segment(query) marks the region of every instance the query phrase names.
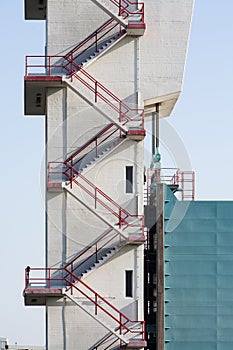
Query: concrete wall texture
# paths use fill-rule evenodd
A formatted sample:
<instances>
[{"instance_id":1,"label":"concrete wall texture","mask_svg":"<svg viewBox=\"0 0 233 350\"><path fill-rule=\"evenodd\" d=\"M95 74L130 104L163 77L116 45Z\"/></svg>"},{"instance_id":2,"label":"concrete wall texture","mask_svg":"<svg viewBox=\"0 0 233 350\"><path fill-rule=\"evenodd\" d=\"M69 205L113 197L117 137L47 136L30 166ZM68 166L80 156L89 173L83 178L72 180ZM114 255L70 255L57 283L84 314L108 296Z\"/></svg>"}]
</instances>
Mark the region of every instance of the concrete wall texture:
<instances>
[{"instance_id":1,"label":"concrete wall texture","mask_svg":"<svg viewBox=\"0 0 233 350\"><path fill-rule=\"evenodd\" d=\"M167 199L174 203L169 208L169 201L165 206L166 225L165 232L165 338L166 342L165 349L170 350L184 350L189 349L210 350L230 350L233 346L232 324L233 320L233 308L232 295L233 291L232 276L233 248L233 202L227 201L198 201L185 203L175 201L173 196L168 190Z\"/></svg>"}]
</instances>

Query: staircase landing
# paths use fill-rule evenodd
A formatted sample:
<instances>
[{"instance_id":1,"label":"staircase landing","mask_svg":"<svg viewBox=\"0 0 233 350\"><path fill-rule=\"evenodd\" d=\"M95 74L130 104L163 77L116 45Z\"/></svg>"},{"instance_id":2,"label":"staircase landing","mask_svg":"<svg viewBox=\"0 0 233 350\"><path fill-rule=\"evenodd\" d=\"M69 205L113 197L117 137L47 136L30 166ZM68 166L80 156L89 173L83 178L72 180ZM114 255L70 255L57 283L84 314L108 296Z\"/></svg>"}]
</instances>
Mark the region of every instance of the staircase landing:
<instances>
[{"instance_id":1,"label":"staircase landing","mask_svg":"<svg viewBox=\"0 0 233 350\"><path fill-rule=\"evenodd\" d=\"M25 288L23 294L26 307L27 306L46 305L46 299L47 297L51 297L62 298L63 296L62 288Z\"/></svg>"},{"instance_id":2,"label":"staircase landing","mask_svg":"<svg viewBox=\"0 0 233 350\"><path fill-rule=\"evenodd\" d=\"M62 76L50 75L26 75L24 79L24 115L45 115L45 108L46 99L45 97L47 87L56 87L61 88L66 87L62 79Z\"/></svg>"}]
</instances>

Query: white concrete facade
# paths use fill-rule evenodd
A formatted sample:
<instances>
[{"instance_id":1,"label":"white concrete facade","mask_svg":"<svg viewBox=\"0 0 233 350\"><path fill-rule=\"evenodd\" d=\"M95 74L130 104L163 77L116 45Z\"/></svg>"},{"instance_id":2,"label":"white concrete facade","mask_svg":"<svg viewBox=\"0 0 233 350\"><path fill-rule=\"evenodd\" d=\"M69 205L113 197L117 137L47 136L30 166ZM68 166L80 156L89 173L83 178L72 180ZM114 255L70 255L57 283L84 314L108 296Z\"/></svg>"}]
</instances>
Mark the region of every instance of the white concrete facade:
<instances>
[{"instance_id":1,"label":"white concrete facade","mask_svg":"<svg viewBox=\"0 0 233 350\"><path fill-rule=\"evenodd\" d=\"M138 226L120 227L116 217L99 202L96 207L93 197L74 183L71 188L66 177L59 174L51 174L62 183L62 188L48 189L46 197L46 267L62 268L72 259L98 239L111 227L110 237L117 234L103 249L117 248L119 237L129 238L141 236L140 219L143 214L143 138L118 137L130 129L143 129L140 121L130 121L124 125L117 120L118 116L117 112L99 99L95 102L93 92L77 79L67 79L62 68L55 68L54 74L63 76L62 85L46 88L46 162L63 162L110 123L114 123L119 130L102 143L102 153L98 158L92 153L84 157L76 167L85 178L75 175L80 184L93 191L85 179L93 184L122 208L134 215L129 221L136 220ZM145 108L149 117L155 103L161 103L162 116L169 115L181 91L193 4L193 0L144 0L146 29L144 35L125 35L96 58L91 59L83 69L97 80L132 109ZM132 320L143 321L144 315L144 290L143 241L124 244L116 249L109 258L81 277L84 283ZM72 294L57 298L49 296L46 300L46 318L47 350L80 350L97 349L96 344L110 331L104 326L105 322L115 330L115 325L106 313L102 315L103 323L93 314L94 304L76 290ZM93 0L46 0L46 26L47 30L46 55L65 56L73 48L110 18ZM119 344L119 340L111 346L111 340L117 338L113 333L106 343L98 346L98 350L115 349ZM132 295L126 296L126 271L132 271ZM132 167L132 190L126 191L126 175L127 167ZM89 295L91 291L76 281L77 285ZM81 70L78 74L84 81L90 82ZM49 164L55 170L61 169L61 164ZM133 117L139 112L131 111L129 116ZM102 196L101 200L110 205L106 198ZM64 287L64 283L56 282L59 286ZM113 313L112 309L107 307L108 313ZM52 60L59 61L60 57ZM107 242L106 237L102 241Z\"/></svg>"}]
</instances>

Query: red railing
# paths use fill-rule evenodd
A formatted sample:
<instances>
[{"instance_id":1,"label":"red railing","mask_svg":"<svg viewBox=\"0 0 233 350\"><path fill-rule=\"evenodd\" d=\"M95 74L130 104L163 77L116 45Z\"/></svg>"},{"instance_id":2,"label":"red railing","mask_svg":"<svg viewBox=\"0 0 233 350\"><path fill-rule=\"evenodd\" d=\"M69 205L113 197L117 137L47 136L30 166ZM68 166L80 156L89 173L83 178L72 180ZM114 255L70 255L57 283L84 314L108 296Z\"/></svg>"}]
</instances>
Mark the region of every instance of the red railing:
<instances>
[{"instance_id":1,"label":"red railing","mask_svg":"<svg viewBox=\"0 0 233 350\"><path fill-rule=\"evenodd\" d=\"M105 193L83 175L71 165L65 162L49 162L48 167L48 184L55 182L53 177L60 176L60 182L65 181L67 185L69 184L71 189L74 183L76 185L89 195L89 197L94 199L93 205L96 210L98 204L104 208L116 218L118 219L117 224L119 228L124 230L129 227L139 227L144 236L144 215L131 214L127 210L123 208ZM67 178L63 179L62 180L62 176ZM52 164L54 167L53 169Z\"/></svg>"},{"instance_id":2,"label":"red railing","mask_svg":"<svg viewBox=\"0 0 233 350\"><path fill-rule=\"evenodd\" d=\"M66 289L70 291L71 295L73 295L74 291L78 292L92 303L94 307L94 314L98 316L98 312L103 312L104 315L109 317L115 322L120 335L124 332L128 332L136 336L140 336L142 340L145 340L145 321L132 320L124 314L108 301L83 281L76 275L72 272L65 268L33 268L27 267L25 270L25 288L26 290L35 288L39 286L42 288L48 289L52 288L54 284L53 282L62 281L62 287L63 289L66 285ZM44 274L46 277L31 277L31 273L38 273L38 271ZM140 329L135 329L135 325ZM66 277L61 276L65 274ZM54 274L59 276L53 276Z\"/></svg>"},{"instance_id":3,"label":"red railing","mask_svg":"<svg viewBox=\"0 0 233 350\"><path fill-rule=\"evenodd\" d=\"M109 20L102 25L91 34L87 37L81 42L77 45L65 55L65 58L71 57L72 59L76 59L86 52L88 50L92 48L93 48L94 52L97 52L99 46L104 43L107 39L111 39L112 38L106 35L108 35L115 29L119 26L119 31L111 35L114 36L118 36L118 40L122 35L124 35L126 31L121 29L121 26L115 19L111 18Z\"/></svg>"},{"instance_id":4,"label":"red railing","mask_svg":"<svg viewBox=\"0 0 233 350\"><path fill-rule=\"evenodd\" d=\"M112 333L109 333L104 337L96 344L90 349L93 350L98 350L101 345L101 349L106 350L109 349L115 344L119 341L119 339L117 339L111 340L110 338L112 337ZM122 344L122 340L120 340L120 344L120 348L118 349L122 349L121 346L125 344ZM124 335L128 333L128 330L122 332ZM119 330L119 327L117 327L117 329L114 330L117 331ZM107 341L108 345L106 346L105 342L106 343ZM103 346L105 346L104 349L103 348ZM144 340L143 338L142 340Z\"/></svg>"},{"instance_id":5,"label":"red railing","mask_svg":"<svg viewBox=\"0 0 233 350\"><path fill-rule=\"evenodd\" d=\"M98 99L103 102L106 106L110 107L110 112L116 112L118 117L118 121L126 123L130 121L136 121L140 122L140 125L143 129L144 125L144 110L137 108L131 108L119 98L98 81L88 73L79 65L75 61L69 57L56 55L52 56L26 56L26 76L30 75L36 69L45 71L40 74L45 74L49 76L54 75L61 75L65 72L67 72L71 79L75 78L86 88L93 93L94 99L94 103L98 103ZM31 60L36 62L31 63Z\"/></svg>"},{"instance_id":6,"label":"red railing","mask_svg":"<svg viewBox=\"0 0 233 350\"><path fill-rule=\"evenodd\" d=\"M182 193L182 200L194 200L195 198L195 173L192 171L180 171L179 176L179 183L181 187Z\"/></svg>"},{"instance_id":7,"label":"red railing","mask_svg":"<svg viewBox=\"0 0 233 350\"><path fill-rule=\"evenodd\" d=\"M155 196L155 187L156 183L162 183L166 184L170 186L177 186L177 188L181 194L181 200L194 200L195 196L195 173L192 171L182 171L176 168L154 168L152 169L147 169L147 180L145 189L144 194L144 200L145 204L148 204L150 199Z\"/></svg>"},{"instance_id":8,"label":"red railing","mask_svg":"<svg viewBox=\"0 0 233 350\"><path fill-rule=\"evenodd\" d=\"M144 3L140 2L132 2L128 0L109 0L109 2L115 5L118 9L118 14L123 17L126 18L133 15L140 15L141 17L140 22L144 23ZM132 7L133 9L133 11L132 11L127 8Z\"/></svg>"},{"instance_id":9,"label":"red railing","mask_svg":"<svg viewBox=\"0 0 233 350\"><path fill-rule=\"evenodd\" d=\"M71 165L75 166L76 164L82 160L85 156L91 152L95 151L95 155L97 158L98 154L98 150L101 145L102 145L119 130L112 122L111 124L110 124L106 126L95 135L92 137L66 159L65 163L67 163L71 162ZM120 137L122 132L120 130ZM84 155L82 152L85 151Z\"/></svg>"},{"instance_id":10,"label":"red railing","mask_svg":"<svg viewBox=\"0 0 233 350\"><path fill-rule=\"evenodd\" d=\"M99 257L99 253L105 248L108 247L109 243L114 241L115 245L115 239L119 238L118 245L124 243L122 242L126 241L125 237L121 237L123 236L117 232L115 232L110 236L111 232L112 234L113 228L109 229L105 232L99 237L90 245L85 247L82 251L66 264L65 268L72 272L73 272L78 269L88 261L94 257L95 258L95 262L98 262ZM88 254L87 258L86 254ZM79 260L82 259L81 261Z\"/></svg>"},{"instance_id":11,"label":"red railing","mask_svg":"<svg viewBox=\"0 0 233 350\"><path fill-rule=\"evenodd\" d=\"M94 102L97 103L99 99L107 105L113 111L117 112L119 122L124 122L126 123L130 121L137 121L141 122L141 127L144 128L144 110L137 108L131 108L114 94L98 81L94 78L88 73L80 66L72 60L67 58L70 64L64 67L69 73L72 80L74 76L79 82L81 82L83 86L87 87L89 91L93 92L94 96ZM130 115L134 115L133 117Z\"/></svg>"}]
</instances>

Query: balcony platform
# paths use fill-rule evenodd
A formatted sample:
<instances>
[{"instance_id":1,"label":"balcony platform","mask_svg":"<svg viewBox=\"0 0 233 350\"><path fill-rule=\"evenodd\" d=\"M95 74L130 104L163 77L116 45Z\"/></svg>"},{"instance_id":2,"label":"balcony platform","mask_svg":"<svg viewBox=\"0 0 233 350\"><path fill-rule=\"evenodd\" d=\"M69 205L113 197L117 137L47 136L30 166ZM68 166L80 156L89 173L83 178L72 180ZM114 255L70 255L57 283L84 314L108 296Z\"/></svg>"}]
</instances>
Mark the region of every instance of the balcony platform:
<instances>
[{"instance_id":1,"label":"balcony platform","mask_svg":"<svg viewBox=\"0 0 233 350\"><path fill-rule=\"evenodd\" d=\"M47 184L47 188L48 192L57 192L59 193L63 191L63 188L64 186L62 182L48 182Z\"/></svg>"},{"instance_id":2,"label":"balcony platform","mask_svg":"<svg viewBox=\"0 0 233 350\"><path fill-rule=\"evenodd\" d=\"M139 349L143 348L147 346L147 342L143 340L136 340L134 341L130 341L129 343L122 347L122 348L129 349Z\"/></svg>"},{"instance_id":3,"label":"balcony platform","mask_svg":"<svg viewBox=\"0 0 233 350\"><path fill-rule=\"evenodd\" d=\"M61 88L65 87L64 83L62 80L62 76L50 75L26 75L24 78L24 109L25 107L24 114L27 115L45 115L46 105L45 100L46 102L46 90L48 87Z\"/></svg>"},{"instance_id":4,"label":"balcony platform","mask_svg":"<svg viewBox=\"0 0 233 350\"><path fill-rule=\"evenodd\" d=\"M126 31L128 35L136 36L140 36L144 35L144 33L146 28L146 24L141 22L129 22L127 26Z\"/></svg>"},{"instance_id":5,"label":"balcony platform","mask_svg":"<svg viewBox=\"0 0 233 350\"><path fill-rule=\"evenodd\" d=\"M128 139L137 140L135 141L140 141L144 139L146 135L146 131L145 129L135 128L129 128L129 129L126 136Z\"/></svg>"},{"instance_id":6,"label":"balcony platform","mask_svg":"<svg viewBox=\"0 0 233 350\"><path fill-rule=\"evenodd\" d=\"M127 238L127 243L130 244L144 244L145 240L146 240L145 236L141 235L136 235L138 236L134 235L129 235L128 240Z\"/></svg>"},{"instance_id":7,"label":"balcony platform","mask_svg":"<svg viewBox=\"0 0 233 350\"><path fill-rule=\"evenodd\" d=\"M31 306L46 305L46 298L50 297L54 297L58 298L58 299L63 297L63 292L62 288L25 288L23 294L26 307L27 306Z\"/></svg>"}]
</instances>

